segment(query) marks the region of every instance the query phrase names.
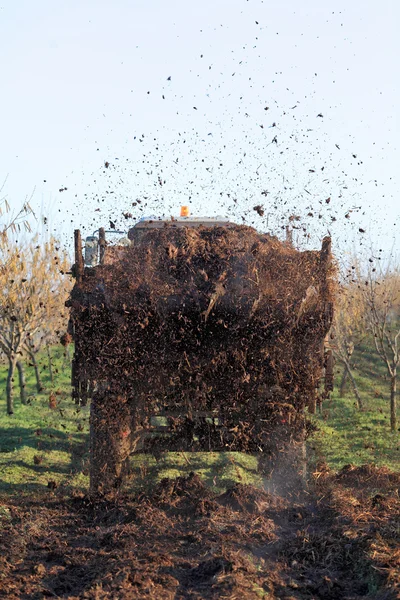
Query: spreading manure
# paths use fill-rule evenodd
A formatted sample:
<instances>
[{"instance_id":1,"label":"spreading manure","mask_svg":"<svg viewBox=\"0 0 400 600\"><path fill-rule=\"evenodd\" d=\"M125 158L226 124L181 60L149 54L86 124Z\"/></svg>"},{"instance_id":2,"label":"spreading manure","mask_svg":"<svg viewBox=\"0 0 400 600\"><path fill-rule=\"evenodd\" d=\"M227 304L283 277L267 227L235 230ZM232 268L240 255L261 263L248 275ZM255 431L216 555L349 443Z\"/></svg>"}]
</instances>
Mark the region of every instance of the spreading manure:
<instances>
[{"instance_id":1,"label":"spreading manure","mask_svg":"<svg viewBox=\"0 0 400 600\"><path fill-rule=\"evenodd\" d=\"M157 445L165 450L184 449L267 451L273 438L275 447L303 429L303 409L315 395L323 370L323 342L332 322L334 287L334 270L330 255L330 239L325 238L321 251L299 251L274 237L259 233L248 226L179 228L167 225L160 229L149 229L138 246L106 249L104 264L85 270L82 279L74 288L70 302L75 344L74 376L84 390L93 390L105 420L123 420L128 409L130 421L124 429L135 432L138 448L151 450L156 438L143 436L154 424L154 415L165 416L170 435L157 437Z\"/></svg>"}]
</instances>

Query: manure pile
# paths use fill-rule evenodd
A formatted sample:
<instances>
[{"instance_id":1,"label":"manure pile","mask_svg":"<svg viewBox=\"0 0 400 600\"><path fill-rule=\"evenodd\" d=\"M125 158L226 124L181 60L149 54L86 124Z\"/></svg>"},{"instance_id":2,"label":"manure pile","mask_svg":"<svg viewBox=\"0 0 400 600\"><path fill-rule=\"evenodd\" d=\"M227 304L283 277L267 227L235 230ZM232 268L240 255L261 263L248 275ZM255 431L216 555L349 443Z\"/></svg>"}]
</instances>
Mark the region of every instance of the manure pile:
<instances>
[{"instance_id":1,"label":"manure pile","mask_svg":"<svg viewBox=\"0 0 400 600\"><path fill-rule=\"evenodd\" d=\"M329 239L324 240L322 250L300 252L271 236L260 234L248 226L184 228L165 227L160 229L149 230L139 245L126 248L107 248L105 264L85 270L82 282L75 286L70 300L75 342L74 375L102 397L109 413L117 416L128 412L136 427L145 428L153 414L166 414L172 435L168 440L170 450L175 444L190 449L266 450L273 432L279 427L284 437L295 436L302 428L302 410L316 392L323 368L323 342L332 321L333 282Z\"/></svg>"}]
</instances>

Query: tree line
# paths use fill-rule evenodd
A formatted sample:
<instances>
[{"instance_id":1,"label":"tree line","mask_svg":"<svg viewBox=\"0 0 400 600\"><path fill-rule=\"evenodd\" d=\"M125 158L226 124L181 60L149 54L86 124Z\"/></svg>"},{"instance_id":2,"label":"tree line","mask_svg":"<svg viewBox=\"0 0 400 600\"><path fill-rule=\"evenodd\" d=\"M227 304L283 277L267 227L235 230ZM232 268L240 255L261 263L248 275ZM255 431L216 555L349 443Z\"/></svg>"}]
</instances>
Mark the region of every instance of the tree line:
<instances>
[{"instance_id":1,"label":"tree line","mask_svg":"<svg viewBox=\"0 0 400 600\"><path fill-rule=\"evenodd\" d=\"M35 370L38 390L42 387L37 360L37 354L44 346L55 342L66 329L67 312L65 305L71 286L70 277L66 274L69 270L69 263L65 252L59 246L53 236L43 242L36 237L25 243L11 240L9 235L2 234L0 238L0 350L7 364L6 393L7 414L14 414L14 383L18 372L21 401L26 404L24 367L23 356L27 357Z\"/></svg>"},{"instance_id":2,"label":"tree line","mask_svg":"<svg viewBox=\"0 0 400 600\"><path fill-rule=\"evenodd\" d=\"M397 415L397 379L400 361L400 268L396 265L381 261L379 257L372 256L363 262L360 258L352 257L351 262L343 271L337 298L334 321L331 338L334 354L343 367L342 380L340 386L342 392L346 379L349 379L360 410L364 408L362 399L354 375L354 368L352 358L354 353L365 341L382 363L387 373L391 432L397 431L398 422Z\"/></svg>"}]
</instances>

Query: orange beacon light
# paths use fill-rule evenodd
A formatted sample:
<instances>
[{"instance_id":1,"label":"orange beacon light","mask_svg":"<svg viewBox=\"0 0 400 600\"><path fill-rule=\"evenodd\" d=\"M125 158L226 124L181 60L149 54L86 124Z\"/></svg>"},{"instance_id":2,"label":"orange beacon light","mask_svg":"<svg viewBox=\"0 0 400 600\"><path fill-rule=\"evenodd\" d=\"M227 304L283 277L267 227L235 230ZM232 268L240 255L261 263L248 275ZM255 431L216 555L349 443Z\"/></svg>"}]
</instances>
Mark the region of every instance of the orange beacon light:
<instances>
[{"instance_id":1,"label":"orange beacon light","mask_svg":"<svg viewBox=\"0 0 400 600\"><path fill-rule=\"evenodd\" d=\"M181 206L180 212L180 216L183 217L189 217L189 207L187 206Z\"/></svg>"}]
</instances>

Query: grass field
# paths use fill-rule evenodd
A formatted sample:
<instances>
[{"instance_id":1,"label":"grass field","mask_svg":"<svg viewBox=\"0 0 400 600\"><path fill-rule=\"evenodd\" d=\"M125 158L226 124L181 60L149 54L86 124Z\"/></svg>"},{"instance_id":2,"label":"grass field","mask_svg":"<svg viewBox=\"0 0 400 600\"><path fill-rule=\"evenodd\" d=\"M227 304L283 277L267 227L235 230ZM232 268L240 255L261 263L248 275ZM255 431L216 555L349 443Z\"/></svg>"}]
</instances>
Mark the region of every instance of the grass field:
<instances>
[{"instance_id":1,"label":"grass field","mask_svg":"<svg viewBox=\"0 0 400 600\"><path fill-rule=\"evenodd\" d=\"M57 485L79 487L87 485L87 459L88 453L87 442L89 426L89 408L79 408L74 405L70 397L70 369L68 363L63 367L63 348L55 347L52 352L54 371L54 380L52 385L50 379L47 356L43 355L40 359L42 381L45 388L42 394L36 392L33 369L26 368L27 391L29 404L22 406L19 400L17 384L15 388L15 415L6 416L5 397L5 366L0 371L1 402L0 416L0 492L29 492L46 489L49 481L55 481ZM49 397L52 392L56 395L57 406L54 410L49 407Z\"/></svg>"},{"instance_id":2,"label":"grass field","mask_svg":"<svg viewBox=\"0 0 400 600\"><path fill-rule=\"evenodd\" d=\"M49 484L61 490L84 489L88 487L88 449L89 409L75 406L70 399L69 366L65 363L62 347L54 347L52 351L54 372L53 385L50 380L46 354L40 360L45 391L36 393L33 369L26 369L29 404L22 406L15 390L15 414L7 417L5 403L5 367L0 365L0 494L40 492L47 490ZM388 385L383 367L365 346L355 359L357 368L355 374L365 406L362 412L358 411L350 387L343 399L338 398L337 389L314 420L319 429L308 442L311 461L324 460L335 470L349 463L357 465L371 463L400 471L400 432L390 434L389 419ZM193 471L198 472L217 493L236 481L259 484L255 458L237 453L170 453L158 460L150 456L136 456L133 460L134 475L130 485L140 487L155 483L163 477L173 477ZM49 393L55 393L57 408L49 408Z\"/></svg>"},{"instance_id":3,"label":"grass field","mask_svg":"<svg viewBox=\"0 0 400 600\"><path fill-rule=\"evenodd\" d=\"M354 395L349 381L344 398L339 398L338 389L341 372L339 364L337 370L337 384L330 401L325 403L321 414L316 417L315 421L319 429L310 441L310 447L326 460L329 465L336 470L349 463L356 465L373 463L377 466L386 466L396 471L400 471L400 413L399 415L399 430L393 435L390 431L389 393L389 383L384 366L366 343L354 356L354 375L364 406L362 411L358 410Z\"/></svg>"}]
</instances>

